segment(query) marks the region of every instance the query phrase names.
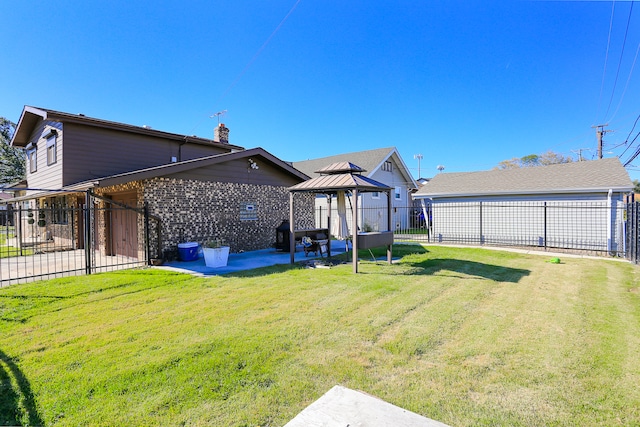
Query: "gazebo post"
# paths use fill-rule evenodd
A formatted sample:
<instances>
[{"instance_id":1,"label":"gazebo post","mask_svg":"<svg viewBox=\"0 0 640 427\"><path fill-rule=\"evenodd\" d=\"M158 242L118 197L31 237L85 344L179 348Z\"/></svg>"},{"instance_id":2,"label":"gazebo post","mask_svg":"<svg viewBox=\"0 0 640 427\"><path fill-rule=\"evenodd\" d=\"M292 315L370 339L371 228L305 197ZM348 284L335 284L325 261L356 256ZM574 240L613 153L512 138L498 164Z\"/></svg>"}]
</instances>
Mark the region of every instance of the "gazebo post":
<instances>
[{"instance_id":1,"label":"gazebo post","mask_svg":"<svg viewBox=\"0 0 640 427\"><path fill-rule=\"evenodd\" d=\"M328 237L327 252L327 258L331 258L331 226L332 204L332 195L330 194L325 194L328 198L328 204L327 215L328 213L327 222Z\"/></svg>"},{"instance_id":2,"label":"gazebo post","mask_svg":"<svg viewBox=\"0 0 640 427\"><path fill-rule=\"evenodd\" d=\"M386 191L387 195L387 207L388 231L392 231L392 211L391 192L392 191L388 190ZM392 264L392 245L388 245L387 248L387 260L389 264Z\"/></svg>"},{"instance_id":3,"label":"gazebo post","mask_svg":"<svg viewBox=\"0 0 640 427\"><path fill-rule=\"evenodd\" d=\"M355 187L352 192L353 204L353 210L352 214L353 218L352 222L353 224L352 238L353 264L353 273L358 273L358 217L358 191Z\"/></svg>"},{"instance_id":4,"label":"gazebo post","mask_svg":"<svg viewBox=\"0 0 640 427\"><path fill-rule=\"evenodd\" d=\"M295 244L294 221L294 192L290 192L290 202L289 225L289 240L290 262L292 264L294 264L295 258Z\"/></svg>"}]
</instances>

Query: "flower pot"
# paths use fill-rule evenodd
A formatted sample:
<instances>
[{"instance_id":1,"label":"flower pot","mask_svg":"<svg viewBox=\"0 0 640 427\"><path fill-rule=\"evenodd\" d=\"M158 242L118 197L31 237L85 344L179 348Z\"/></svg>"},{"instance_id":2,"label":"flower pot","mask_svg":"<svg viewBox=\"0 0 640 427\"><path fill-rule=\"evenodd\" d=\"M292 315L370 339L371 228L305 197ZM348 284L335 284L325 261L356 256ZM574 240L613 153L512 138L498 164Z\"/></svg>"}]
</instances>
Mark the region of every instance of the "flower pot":
<instances>
[{"instance_id":1,"label":"flower pot","mask_svg":"<svg viewBox=\"0 0 640 427\"><path fill-rule=\"evenodd\" d=\"M227 265L229 252L230 249L229 246L222 246L217 248L203 248L204 257L206 266L215 268L219 267L223 267Z\"/></svg>"}]
</instances>

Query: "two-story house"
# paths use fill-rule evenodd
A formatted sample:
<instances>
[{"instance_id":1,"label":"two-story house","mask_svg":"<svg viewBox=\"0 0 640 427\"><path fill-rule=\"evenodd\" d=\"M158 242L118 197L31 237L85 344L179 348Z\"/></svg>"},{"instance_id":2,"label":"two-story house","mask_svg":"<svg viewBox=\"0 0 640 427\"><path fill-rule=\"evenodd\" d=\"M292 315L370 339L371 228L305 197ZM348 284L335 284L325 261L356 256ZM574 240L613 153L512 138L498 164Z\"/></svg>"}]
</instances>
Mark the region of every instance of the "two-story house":
<instances>
[{"instance_id":1,"label":"two-story house","mask_svg":"<svg viewBox=\"0 0 640 427\"><path fill-rule=\"evenodd\" d=\"M158 239L159 252L172 251L180 241L200 241L213 238L226 240L234 251L269 247L274 242L274 231L283 218L288 216L288 187L309 178L262 148L245 149L228 143L228 129L222 124L215 129L214 140L160 131L146 126L136 126L25 105L11 144L26 149L27 165L25 207L45 212L41 228L24 227L36 231L32 237L65 240L71 249L84 246L83 223L86 219L82 214L89 193L98 196L93 203L106 207L111 206L139 208L146 206L150 214L159 219L161 230ZM140 215L126 215L126 210L116 209L95 220L95 230L91 230L103 252L138 257L144 253L143 221Z\"/></svg>"}]
</instances>

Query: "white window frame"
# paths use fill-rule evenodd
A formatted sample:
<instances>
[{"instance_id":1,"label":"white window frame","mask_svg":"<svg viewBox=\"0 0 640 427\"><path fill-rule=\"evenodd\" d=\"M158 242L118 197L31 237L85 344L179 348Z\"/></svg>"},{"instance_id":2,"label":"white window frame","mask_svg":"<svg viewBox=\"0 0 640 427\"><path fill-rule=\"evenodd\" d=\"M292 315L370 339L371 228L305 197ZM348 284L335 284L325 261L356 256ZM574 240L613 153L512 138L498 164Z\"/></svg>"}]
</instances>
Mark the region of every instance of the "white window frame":
<instances>
[{"instance_id":1,"label":"white window frame","mask_svg":"<svg viewBox=\"0 0 640 427\"><path fill-rule=\"evenodd\" d=\"M51 134L47 139L47 165L52 165L57 163L57 139L56 134Z\"/></svg>"},{"instance_id":2,"label":"white window frame","mask_svg":"<svg viewBox=\"0 0 640 427\"><path fill-rule=\"evenodd\" d=\"M37 148L38 147L34 146L33 147L27 150L27 156L29 164L29 173L33 173L37 172Z\"/></svg>"},{"instance_id":3,"label":"white window frame","mask_svg":"<svg viewBox=\"0 0 640 427\"><path fill-rule=\"evenodd\" d=\"M371 192L371 198L374 199L380 199L380 192L376 191L375 192Z\"/></svg>"},{"instance_id":4,"label":"white window frame","mask_svg":"<svg viewBox=\"0 0 640 427\"><path fill-rule=\"evenodd\" d=\"M394 200L402 200L402 187L396 186L395 189L394 196Z\"/></svg>"}]
</instances>

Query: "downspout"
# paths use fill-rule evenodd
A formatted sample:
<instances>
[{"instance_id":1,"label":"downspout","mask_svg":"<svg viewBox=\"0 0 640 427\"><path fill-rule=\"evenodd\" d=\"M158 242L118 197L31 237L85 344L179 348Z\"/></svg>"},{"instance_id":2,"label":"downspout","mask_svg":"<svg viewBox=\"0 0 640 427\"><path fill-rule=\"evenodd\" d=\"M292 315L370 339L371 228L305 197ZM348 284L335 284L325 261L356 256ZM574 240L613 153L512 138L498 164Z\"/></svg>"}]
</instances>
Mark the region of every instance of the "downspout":
<instances>
[{"instance_id":1,"label":"downspout","mask_svg":"<svg viewBox=\"0 0 640 427\"><path fill-rule=\"evenodd\" d=\"M613 238L612 215L612 193L613 193L612 189L609 189L607 199L607 249L610 254L612 251L613 241L612 243Z\"/></svg>"}]
</instances>

